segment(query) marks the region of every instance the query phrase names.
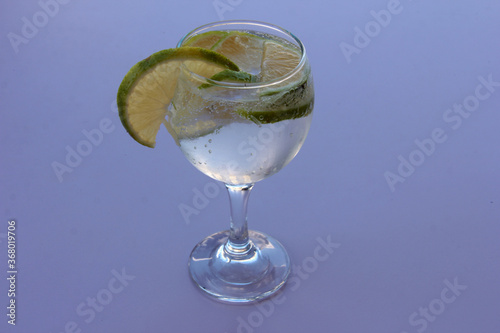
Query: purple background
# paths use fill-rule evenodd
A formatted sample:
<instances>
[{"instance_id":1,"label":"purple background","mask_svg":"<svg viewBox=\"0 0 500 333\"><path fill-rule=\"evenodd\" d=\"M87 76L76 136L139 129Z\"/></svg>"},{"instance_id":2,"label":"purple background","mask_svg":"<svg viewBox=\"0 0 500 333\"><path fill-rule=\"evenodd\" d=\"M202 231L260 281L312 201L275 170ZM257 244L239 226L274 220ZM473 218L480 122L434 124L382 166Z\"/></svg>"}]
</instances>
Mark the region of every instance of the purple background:
<instances>
[{"instance_id":1,"label":"purple background","mask_svg":"<svg viewBox=\"0 0 500 333\"><path fill-rule=\"evenodd\" d=\"M494 333L500 329L500 149L500 85L482 86L478 76L500 83L500 2L493 0L465 1L400 0L354 1L251 1L247 0L187 1L62 1L56 9L52 0L3 1L0 13L0 191L0 332L56 333L65 332L281 332ZM181 36L199 25L218 20L245 18L271 22L291 30L304 41L313 67L317 99L312 129L298 157L278 174L256 185L249 203L249 227L275 235L288 250L296 269L281 296L260 305L234 306L217 303L203 296L190 282L186 266L189 253L199 239L228 227L228 195L189 164L166 131L159 132L157 149L145 149L130 138L119 123L114 96L125 73L137 61L162 48L174 47ZM17 220L17 326L7 325L7 220ZM87 152L58 178L53 168L54 162L66 165L67 149ZM330 254L319 247L318 237L336 243ZM464 102L471 111L463 117L451 111ZM396 174L404 174L391 188L385 172ZM185 219L179 208L190 206L198 212ZM340 48L349 44L358 50L347 57ZM400 166L402 159L418 164L413 170ZM196 200L196 193L206 190L211 198ZM443 142L429 144L433 130ZM121 282L114 277L123 270L129 279ZM84 133L95 133L99 130L90 146ZM427 155L420 151L415 141L426 143ZM96 311L86 303L97 298Z\"/></svg>"}]
</instances>

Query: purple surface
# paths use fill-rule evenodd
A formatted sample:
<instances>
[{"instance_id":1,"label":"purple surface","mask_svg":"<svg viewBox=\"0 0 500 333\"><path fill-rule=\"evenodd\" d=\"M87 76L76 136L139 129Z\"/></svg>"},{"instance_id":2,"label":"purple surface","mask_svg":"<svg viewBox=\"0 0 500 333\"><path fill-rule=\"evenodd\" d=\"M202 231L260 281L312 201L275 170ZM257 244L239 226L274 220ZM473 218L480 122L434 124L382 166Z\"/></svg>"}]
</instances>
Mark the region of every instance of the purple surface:
<instances>
[{"instance_id":1,"label":"purple surface","mask_svg":"<svg viewBox=\"0 0 500 333\"><path fill-rule=\"evenodd\" d=\"M4 3L0 12L0 156L0 303L3 309L0 332L127 332L257 332L384 332L495 333L500 329L500 292L500 150L500 48L498 40L500 9L499 1L343 1L253 1L243 0L130 2L30 0ZM116 114L115 95L122 77L135 62L160 49L174 47L183 34L202 24L219 20L244 18L266 21L291 29L305 43L315 73L316 105L311 133L298 157L280 173L256 185L249 203L249 226L277 237L287 248L296 269L281 296L258 305L232 306L208 300L191 284L186 267L188 255L195 244L209 234L227 228L229 209L227 195L214 182L190 166L166 131L161 132L156 150L141 147L126 134ZM16 220L16 296L8 297L7 236L8 220ZM188 220L181 215L180 206L194 206L195 193L207 189L212 195ZM11 298L16 300L16 326L7 323L7 307ZM70 151L79 149L87 156L66 158ZM54 162L68 167L57 177Z\"/></svg>"}]
</instances>

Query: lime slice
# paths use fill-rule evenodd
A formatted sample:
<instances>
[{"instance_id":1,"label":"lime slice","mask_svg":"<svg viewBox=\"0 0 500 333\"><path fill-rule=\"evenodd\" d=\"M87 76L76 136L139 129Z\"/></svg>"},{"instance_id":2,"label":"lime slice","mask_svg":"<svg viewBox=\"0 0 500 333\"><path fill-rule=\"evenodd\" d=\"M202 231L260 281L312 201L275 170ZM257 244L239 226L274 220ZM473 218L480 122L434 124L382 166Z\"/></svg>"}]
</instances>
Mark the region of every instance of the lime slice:
<instances>
[{"instance_id":1,"label":"lime slice","mask_svg":"<svg viewBox=\"0 0 500 333\"><path fill-rule=\"evenodd\" d=\"M261 70L261 65L263 54L263 46L265 39L263 38L249 33L236 31L232 31L224 38L212 47L212 50L224 55L233 61L239 66L241 70L254 74L258 74Z\"/></svg>"},{"instance_id":2,"label":"lime slice","mask_svg":"<svg viewBox=\"0 0 500 333\"><path fill-rule=\"evenodd\" d=\"M260 103L248 110L238 109L237 113L241 116L259 124L275 123L276 122L304 117L308 115L312 112L314 104L314 91L312 79L308 79L301 84L292 88L279 91L269 95L265 95L261 96Z\"/></svg>"},{"instance_id":3,"label":"lime slice","mask_svg":"<svg viewBox=\"0 0 500 333\"><path fill-rule=\"evenodd\" d=\"M297 67L301 59L301 55L299 51L291 46L286 46L280 43L268 40L264 44L264 48L261 66L261 80L265 82L281 77L288 74Z\"/></svg>"},{"instance_id":4,"label":"lime slice","mask_svg":"<svg viewBox=\"0 0 500 333\"><path fill-rule=\"evenodd\" d=\"M260 66L262 61L264 38L250 33L239 31L209 31L192 37L183 44L189 46L198 46L213 50L227 57L240 67L241 70L254 74L258 74L261 70Z\"/></svg>"},{"instance_id":5,"label":"lime slice","mask_svg":"<svg viewBox=\"0 0 500 333\"><path fill-rule=\"evenodd\" d=\"M201 47L206 49L210 49L218 42L229 33L225 31L210 31L196 35L195 35L184 42L183 46L197 47Z\"/></svg>"},{"instance_id":6,"label":"lime slice","mask_svg":"<svg viewBox=\"0 0 500 333\"><path fill-rule=\"evenodd\" d=\"M184 48L168 49L157 52L133 66L124 78L118 90L117 101L120 119L127 132L138 142L149 147L155 147L156 136L163 121L167 128L177 142L175 131L164 120L176 88L180 65L184 63L190 70L205 77L210 77L224 69L239 71L238 66L224 56L212 51L197 47L182 47ZM197 127L189 129L196 132ZM203 123L198 126L204 127Z\"/></svg>"},{"instance_id":7,"label":"lime slice","mask_svg":"<svg viewBox=\"0 0 500 333\"><path fill-rule=\"evenodd\" d=\"M286 109L282 109L270 111L253 111L249 112L242 109L237 111L237 113L259 125L264 124L274 123L285 120L289 120L304 117L308 115L312 112L313 108L313 99L309 103L301 105L300 106Z\"/></svg>"}]
</instances>

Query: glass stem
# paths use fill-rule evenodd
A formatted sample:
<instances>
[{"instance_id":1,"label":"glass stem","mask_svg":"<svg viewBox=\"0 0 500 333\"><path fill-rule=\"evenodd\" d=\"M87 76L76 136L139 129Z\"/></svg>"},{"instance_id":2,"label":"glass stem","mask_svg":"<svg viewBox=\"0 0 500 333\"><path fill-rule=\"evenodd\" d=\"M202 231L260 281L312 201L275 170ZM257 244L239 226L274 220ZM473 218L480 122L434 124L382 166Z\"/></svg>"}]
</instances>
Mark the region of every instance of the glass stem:
<instances>
[{"instance_id":1,"label":"glass stem","mask_svg":"<svg viewBox=\"0 0 500 333\"><path fill-rule=\"evenodd\" d=\"M225 184L228 191L230 202L231 219L230 222L230 231L228 240L225 245L225 249L228 255L239 256L247 254L251 250L252 246L249 240L247 221L247 207L248 201L253 184L239 185L231 185Z\"/></svg>"}]
</instances>

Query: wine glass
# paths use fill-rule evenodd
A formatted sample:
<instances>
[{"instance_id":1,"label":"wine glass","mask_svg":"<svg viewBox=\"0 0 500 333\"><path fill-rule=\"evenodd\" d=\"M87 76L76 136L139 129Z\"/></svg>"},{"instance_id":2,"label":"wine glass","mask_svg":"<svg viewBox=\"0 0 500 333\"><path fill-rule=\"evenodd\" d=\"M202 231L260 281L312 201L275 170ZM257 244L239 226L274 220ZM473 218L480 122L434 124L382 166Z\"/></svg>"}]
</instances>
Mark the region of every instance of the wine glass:
<instances>
[{"instance_id":1,"label":"wine glass","mask_svg":"<svg viewBox=\"0 0 500 333\"><path fill-rule=\"evenodd\" d=\"M247 205L250 193L255 183L279 171L293 159L300 149L306 137L311 124L314 95L312 75L304 46L300 40L289 32L277 26L266 23L253 21L223 21L202 26L192 31L182 38L177 47L189 46L191 41L202 33L236 31L246 37L253 36L264 44L264 59L276 57L280 66L280 58L296 54L295 64L288 71L270 79L259 73L263 59L248 60L246 71L253 71L258 82L224 82L198 75L185 64L181 66L177 86L172 105L178 112L169 112L169 121L175 130L176 141L187 158L194 166L209 177L225 183L230 198L230 229L209 236L196 245L189 258L189 272L196 285L210 295L222 301L243 303L257 301L273 294L283 286L290 272L290 259L284 247L274 238L258 231L247 230ZM266 66L273 66L272 58Z\"/></svg>"}]
</instances>

